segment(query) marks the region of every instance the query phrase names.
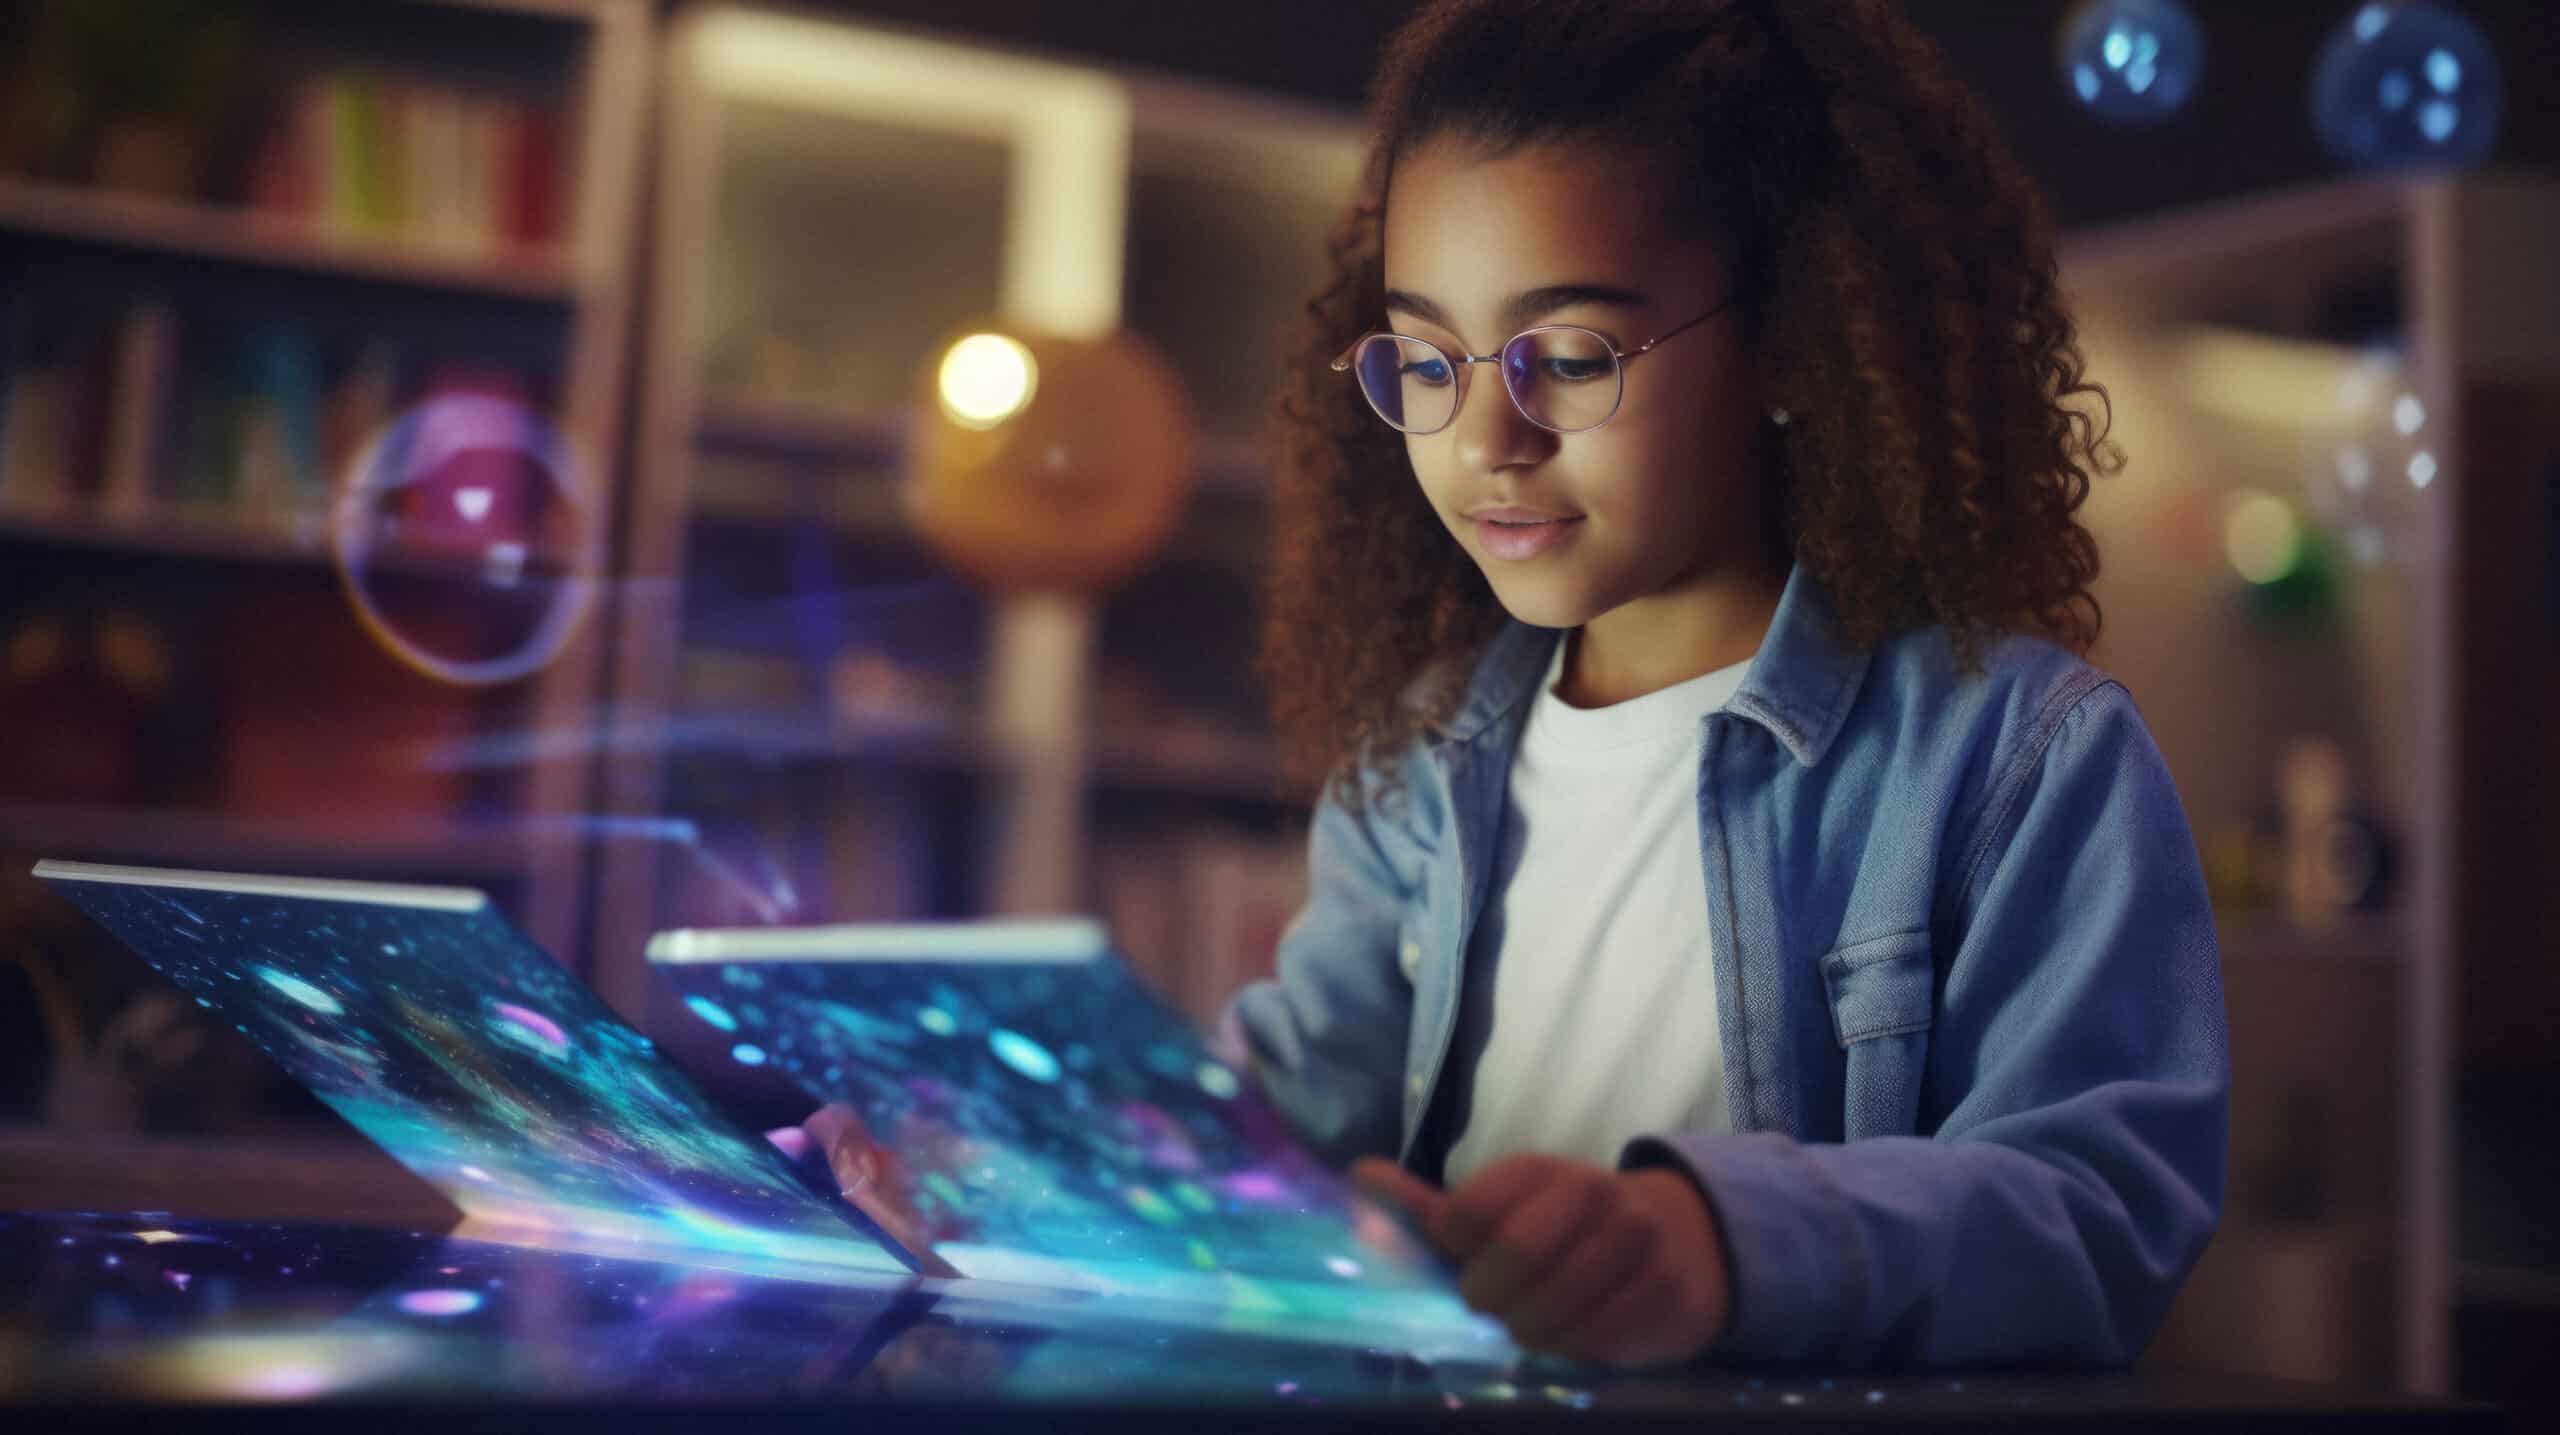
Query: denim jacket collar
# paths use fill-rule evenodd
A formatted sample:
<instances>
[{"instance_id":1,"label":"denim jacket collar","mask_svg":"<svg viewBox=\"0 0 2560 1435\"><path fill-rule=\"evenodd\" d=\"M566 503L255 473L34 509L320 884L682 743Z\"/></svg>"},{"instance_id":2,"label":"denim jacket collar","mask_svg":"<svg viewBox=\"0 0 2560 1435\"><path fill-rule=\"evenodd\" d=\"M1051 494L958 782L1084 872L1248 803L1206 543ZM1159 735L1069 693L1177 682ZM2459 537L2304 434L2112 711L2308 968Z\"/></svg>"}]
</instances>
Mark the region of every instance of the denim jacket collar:
<instances>
[{"instance_id":1,"label":"denim jacket collar","mask_svg":"<svg viewBox=\"0 0 2560 1435\"><path fill-rule=\"evenodd\" d=\"M1841 729L1866 673L1871 655L1847 647L1839 636L1831 600L1818 582L1800 565L1792 568L1763 645L1727 710L1767 728L1804 767L1818 764ZM1499 722L1515 722L1551 662L1562 631L1513 622L1501 629L1477 666L1466 696L1446 726L1447 737L1470 742Z\"/></svg>"}]
</instances>

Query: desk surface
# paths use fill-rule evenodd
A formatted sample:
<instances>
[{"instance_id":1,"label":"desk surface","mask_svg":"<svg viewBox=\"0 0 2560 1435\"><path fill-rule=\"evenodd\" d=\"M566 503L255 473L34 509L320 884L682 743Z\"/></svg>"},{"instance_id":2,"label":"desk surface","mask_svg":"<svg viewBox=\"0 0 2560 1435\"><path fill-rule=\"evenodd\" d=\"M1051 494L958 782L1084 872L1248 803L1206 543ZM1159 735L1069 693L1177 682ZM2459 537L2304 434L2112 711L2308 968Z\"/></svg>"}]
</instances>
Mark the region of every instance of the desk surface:
<instances>
[{"instance_id":1,"label":"desk surface","mask_svg":"<svg viewBox=\"0 0 2560 1435\"><path fill-rule=\"evenodd\" d=\"M848 1401L862 1404L864 1430L1034 1424L1193 1432L1277 1425L1384 1428L1488 1415L1509 1426L1737 1423L1809 1427L1842 1422L1966 1430L2022 1423L2109 1427L2497 1430L2494 1409L2217 1375L1978 1372L1873 1377L1773 1371L1718 1371L1681 1379L1617 1377L1535 1363L1506 1368L1438 1366L1369 1349L1184 1325L1101 1298L994 1300L961 1284L852 1286L406 1232L303 1225L172 1221L136 1215L0 1214L0 1415L86 1428L314 1422L350 1429L361 1406L368 1425L434 1423L438 1431L540 1422L553 1435L586 1425L623 1431L722 1411L768 1428L845 1429Z\"/></svg>"}]
</instances>

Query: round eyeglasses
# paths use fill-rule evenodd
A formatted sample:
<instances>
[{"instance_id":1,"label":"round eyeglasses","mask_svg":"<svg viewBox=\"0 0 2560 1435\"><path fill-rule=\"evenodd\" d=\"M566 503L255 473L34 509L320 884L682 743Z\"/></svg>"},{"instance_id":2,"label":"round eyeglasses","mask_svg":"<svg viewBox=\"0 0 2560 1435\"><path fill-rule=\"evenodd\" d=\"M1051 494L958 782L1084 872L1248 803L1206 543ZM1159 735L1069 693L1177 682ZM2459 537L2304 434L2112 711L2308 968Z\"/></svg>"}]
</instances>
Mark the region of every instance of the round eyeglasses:
<instances>
[{"instance_id":1,"label":"round eyeglasses","mask_svg":"<svg viewBox=\"0 0 2560 1435\"><path fill-rule=\"evenodd\" d=\"M1576 325L1541 325L1512 336L1493 356L1461 355L1455 358L1429 341L1384 331L1365 334L1329 364L1333 372L1353 371L1367 403L1390 426L1409 435L1432 435L1452 424L1465 399L1471 366L1496 362L1510 400L1528 421L1560 434L1586 432L1606 424L1620 408L1624 392L1624 366L1669 339L1729 308L1728 300L1633 349L1621 350L1599 332Z\"/></svg>"}]
</instances>

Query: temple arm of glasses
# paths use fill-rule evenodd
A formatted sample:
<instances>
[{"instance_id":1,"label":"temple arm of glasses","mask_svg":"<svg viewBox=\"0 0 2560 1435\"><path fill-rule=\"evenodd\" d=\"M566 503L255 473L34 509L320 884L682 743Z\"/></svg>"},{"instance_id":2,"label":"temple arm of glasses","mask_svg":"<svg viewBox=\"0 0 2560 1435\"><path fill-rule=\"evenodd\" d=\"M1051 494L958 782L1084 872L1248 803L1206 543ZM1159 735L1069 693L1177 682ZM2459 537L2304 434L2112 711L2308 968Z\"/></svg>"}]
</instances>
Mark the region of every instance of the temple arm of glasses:
<instances>
[{"instance_id":1,"label":"temple arm of glasses","mask_svg":"<svg viewBox=\"0 0 2560 1435\"><path fill-rule=\"evenodd\" d=\"M1618 352L1616 356L1622 364L1649 351L1668 339L1702 323L1720 313L1732 304L1734 296L1729 294L1725 300L1694 318L1662 334L1658 335L1632 350Z\"/></svg>"}]
</instances>

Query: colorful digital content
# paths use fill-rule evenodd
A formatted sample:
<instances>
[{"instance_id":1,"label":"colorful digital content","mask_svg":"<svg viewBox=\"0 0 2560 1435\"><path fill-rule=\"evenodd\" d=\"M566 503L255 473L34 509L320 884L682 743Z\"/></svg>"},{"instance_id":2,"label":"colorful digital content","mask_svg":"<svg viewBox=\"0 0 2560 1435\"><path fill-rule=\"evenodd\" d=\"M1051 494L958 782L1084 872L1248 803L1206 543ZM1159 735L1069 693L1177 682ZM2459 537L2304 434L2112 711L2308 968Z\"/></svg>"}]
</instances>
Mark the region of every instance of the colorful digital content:
<instances>
[{"instance_id":1,"label":"colorful digital content","mask_svg":"<svg viewBox=\"0 0 2560 1435\"><path fill-rule=\"evenodd\" d=\"M239 1030L351 1123L451 1198L479 1227L527 1239L566 1238L676 1246L825 1270L905 1274L893 1254L806 1190L776 1152L727 1120L644 1038L616 1020L586 988L485 908L455 910L372 901L56 879L61 891L199 1003Z\"/></svg>"},{"instance_id":2,"label":"colorful digital content","mask_svg":"<svg viewBox=\"0 0 2560 1435\"><path fill-rule=\"evenodd\" d=\"M1000 1280L1094 1286L1122 1296L1207 1305L1227 1327L1386 1332L1416 1354L1498 1348L1500 1330L1464 1309L1442 1268L1397 1224L1299 1146L1278 1115L1105 952L1088 961L855 960L690 964L671 967L685 1009L732 1058L786 1073L816 1102L849 1103L890 1158L885 1179L925 1221L937 1251L966 1274Z\"/></svg>"}]
</instances>

